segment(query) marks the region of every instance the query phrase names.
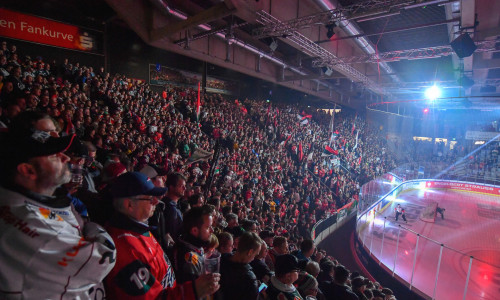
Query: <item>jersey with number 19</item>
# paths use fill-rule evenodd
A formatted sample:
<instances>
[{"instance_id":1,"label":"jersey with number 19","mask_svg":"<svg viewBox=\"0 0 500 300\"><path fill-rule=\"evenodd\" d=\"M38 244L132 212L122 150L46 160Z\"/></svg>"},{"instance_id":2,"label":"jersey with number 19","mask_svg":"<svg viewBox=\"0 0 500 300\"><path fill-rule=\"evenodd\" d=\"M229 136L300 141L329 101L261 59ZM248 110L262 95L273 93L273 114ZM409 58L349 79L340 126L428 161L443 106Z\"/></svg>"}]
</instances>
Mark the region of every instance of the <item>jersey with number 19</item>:
<instances>
[{"instance_id":1,"label":"jersey with number 19","mask_svg":"<svg viewBox=\"0 0 500 300\"><path fill-rule=\"evenodd\" d=\"M149 227L145 224L136 222L121 214L116 214L110 221L106 228L115 242L117 252L117 256L115 268L108 275L105 280L105 285L107 293L107 299L173 299L184 299L188 300L192 299L196 299L194 288L192 282L187 282L183 284L177 284L171 263L159 244L151 233Z\"/></svg>"}]
</instances>

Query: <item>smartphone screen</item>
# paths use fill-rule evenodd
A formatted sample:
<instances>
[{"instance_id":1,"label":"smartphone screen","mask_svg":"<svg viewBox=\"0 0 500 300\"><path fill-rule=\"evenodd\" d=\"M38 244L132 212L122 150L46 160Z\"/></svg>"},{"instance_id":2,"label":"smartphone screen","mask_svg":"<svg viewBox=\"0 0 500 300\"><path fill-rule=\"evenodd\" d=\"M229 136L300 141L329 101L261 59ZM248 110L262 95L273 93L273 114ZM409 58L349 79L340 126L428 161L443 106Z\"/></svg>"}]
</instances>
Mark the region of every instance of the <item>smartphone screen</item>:
<instances>
[{"instance_id":1,"label":"smartphone screen","mask_svg":"<svg viewBox=\"0 0 500 300\"><path fill-rule=\"evenodd\" d=\"M265 283L262 283L259 287L258 292L259 290L259 293L268 287L267 286Z\"/></svg>"}]
</instances>

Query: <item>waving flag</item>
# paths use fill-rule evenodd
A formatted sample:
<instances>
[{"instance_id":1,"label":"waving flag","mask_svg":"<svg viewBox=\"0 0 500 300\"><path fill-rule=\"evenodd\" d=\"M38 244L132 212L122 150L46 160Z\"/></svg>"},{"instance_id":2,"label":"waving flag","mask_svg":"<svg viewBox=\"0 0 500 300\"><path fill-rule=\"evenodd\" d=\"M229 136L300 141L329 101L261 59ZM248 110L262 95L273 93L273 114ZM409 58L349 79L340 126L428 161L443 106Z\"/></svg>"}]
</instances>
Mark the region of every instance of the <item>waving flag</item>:
<instances>
[{"instance_id":1,"label":"waving flag","mask_svg":"<svg viewBox=\"0 0 500 300\"><path fill-rule=\"evenodd\" d=\"M302 143L299 143L299 151L298 155L299 161L300 163L303 159L303 152Z\"/></svg>"},{"instance_id":2,"label":"waving flag","mask_svg":"<svg viewBox=\"0 0 500 300\"><path fill-rule=\"evenodd\" d=\"M198 93L196 107L196 117L197 121L199 121L200 109L201 100L200 97L200 82L198 82Z\"/></svg>"},{"instance_id":3,"label":"waving flag","mask_svg":"<svg viewBox=\"0 0 500 300\"><path fill-rule=\"evenodd\" d=\"M302 114L297 114L297 119L303 121L301 120L310 119L312 118L312 115L305 114L301 115Z\"/></svg>"},{"instance_id":4,"label":"waving flag","mask_svg":"<svg viewBox=\"0 0 500 300\"><path fill-rule=\"evenodd\" d=\"M338 155L338 150L336 150L327 145L326 145L322 154L323 158L325 156Z\"/></svg>"},{"instance_id":5,"label":"waving flag","mask_svg":"<svg viewBox=\"0 0 500 300\"><path fill-rule=\"evenodd\" d=\"M354 151L357 147L358 145L358 140L359 130L357 130L356 138L356 142L354 147L353 149Z\"/></svg>"}]
</instances>

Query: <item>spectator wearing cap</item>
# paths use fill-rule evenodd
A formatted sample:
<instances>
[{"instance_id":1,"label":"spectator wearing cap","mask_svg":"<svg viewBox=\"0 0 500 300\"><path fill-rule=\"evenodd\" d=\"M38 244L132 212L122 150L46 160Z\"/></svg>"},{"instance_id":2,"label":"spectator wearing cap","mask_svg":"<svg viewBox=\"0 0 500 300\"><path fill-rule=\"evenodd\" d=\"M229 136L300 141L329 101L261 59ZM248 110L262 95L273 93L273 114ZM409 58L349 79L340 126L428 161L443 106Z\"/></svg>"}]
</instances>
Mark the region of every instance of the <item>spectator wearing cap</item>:
<instances>
[{"instance_id":1,"label":"spectator wearing cap","mask_svg":"<svg viewBox=\"0 0 500 300\"><path fill-rule=\"evenodd\" d=\"M267 290L268 300L281 300L285 299L290 300L304 300L293 284L298 278L299 272L300 271L297 258L290 254L285 254L277 257L275 265L275 275L271 277L270 283Z\"/></svg>"},{"instance_id":2,"label":"spectator wearing cap","mask_svg":"<svg viewBox=\"0 0 500 300\"><path fill-rule=\"evenodd\" d=\"M106 231L93 222L84 223L80 216L75 214L68 198L64 196L57 197L53 195L57 188L70 180L71 176L67 164L70 158L63 153L69 148L75 136L69 136L62 138L51 137L49 133L41 131L35 131L30 135L7 137L0 156L1 170L0 205L1 209L0 228L0 266L0 299L53 299L68 298L91 299L104 295L102 281L114 265L116 254L114 242Z\"/></svg>"},{"instance_id":3,"label":"spectator wearing cap","mask_svg":"<svg viewBox=\"0 0 500 300\"><path fill-rule=\"evenodd\" d=\"M117 250L116 266L105 279L106 288L108 292L107 299L197 299L214 293L219 288L218 281L220 277L216 274L207 274L194 281L188 281L181 284L177 283L171 263L150 231L148 220L152 215L158 202L158 198L166 192L165 188L155 187L149 178L140 172L130 172L117 177L110 187L110 192L116 212L107 225L108 230L115 241Z\"/></svg>"},{"instance_id":4,"label":"spectator wearing cap","mask_svg":"<svg viewBox=\"0 0 500 300\"><path fill-rule=\"evenodd\" d=\"M366 285L365 278L359 276L352 279L351 282L352 291L356 294L359 300L367 300L369 299L365 296L364 291L366 289Z\"/></svg>"},{"instance_id":5,"label":"spectator wearing cap","mask_svg":"<svg viewBox=\"0 0 500 300\"><path fill-rule=\"evenodd\" d=\"M359 299L353 292L347 284L346 284L349 277L349 270L345 268L345 267L341 265L337 265L334 270L334 278L333 282L328 283L324 283L319 287L327 299L357 300Z\"/></svg>"},{"instance_id":6,"label":"spectator wearing cap","mask_svg":"<svg viewBox=\"0 0 500 300\"><path fill-rule=\"evenodd\" d=\"M204 266L204 247L207 246L213 231L212 224L213 226L213 209L205 205L206 206L192 208L185 214L182 226L182 233L174 247L174 263L175 269L178 275L178 280L182 283L188 281L197 279L203 272Z\"/></svg>"},{"instance_id":7,"label":"spectator wearing cap","mask_svg":"<svg viewBox=\"0 0 500 300\"><path fill-rule=\"evenodd\" d=\"M307 296L312 296L316 298L317 300L318 296L318 283L315 277L310 274L306 272L303 272L299 274L299 278L298 279L294 284L302 297L303 297L305 300Z\"/></svg>"},{"instance_id":8,"label":"spectator wearing cap","mask_svg":"<svg viewBox=\"0 0 500 300\"><path fill-rule=\"evenodd\" d=\"M257 278L252 269L250 264L259 253L261 248L265 246L259 236L252 232L245 232L240 238L239 246L237 250L234 254L228 256L224 256L221 261L221 291L222 299L227 300L237 299L244 300L253 300L257 299L259 292Z\"/></svg>"}]
</instances>

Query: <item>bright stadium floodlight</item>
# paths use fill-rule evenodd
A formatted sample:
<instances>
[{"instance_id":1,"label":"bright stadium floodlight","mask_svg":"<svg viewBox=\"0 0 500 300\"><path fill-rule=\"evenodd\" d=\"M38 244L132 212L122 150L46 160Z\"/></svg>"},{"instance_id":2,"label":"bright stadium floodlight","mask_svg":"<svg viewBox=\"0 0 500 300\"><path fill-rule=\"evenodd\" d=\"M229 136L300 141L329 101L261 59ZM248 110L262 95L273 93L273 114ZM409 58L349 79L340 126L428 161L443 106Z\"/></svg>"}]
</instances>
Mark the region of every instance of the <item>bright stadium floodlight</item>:
<instances>
[{"instance_id":1,"label":"bright stadium floodlight","mask_svg":"<svg viewBox=\"0 0 500 300\"><path fill-rule=\"evenodd\" d=\"M434 85L433 85L426 90L425 94L426 98L431 99L429 100L433 101L440 97L441 95L441 90L438 86Z\"/></svg>"}]
</instances>

